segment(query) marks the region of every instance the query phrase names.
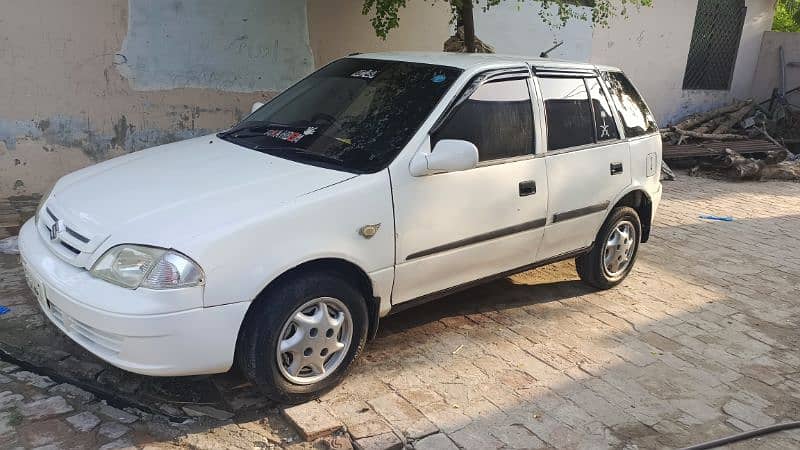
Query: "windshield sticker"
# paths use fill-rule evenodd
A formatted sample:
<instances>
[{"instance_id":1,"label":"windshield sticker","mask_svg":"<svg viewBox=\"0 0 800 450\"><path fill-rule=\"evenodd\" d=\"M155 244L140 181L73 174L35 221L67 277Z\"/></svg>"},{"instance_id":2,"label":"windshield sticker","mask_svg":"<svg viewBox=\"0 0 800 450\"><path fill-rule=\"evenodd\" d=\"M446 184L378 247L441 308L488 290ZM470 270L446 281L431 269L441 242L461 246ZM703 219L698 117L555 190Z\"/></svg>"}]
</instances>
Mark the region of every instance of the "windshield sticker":
<instances>
[{"instance_id":1,"label":"windshield sticker","mask_svg":"<svg viewBox=\"0 0 800 450\"><path fill-rule=\"evenodd\" d=\"M270 129L264 135L287 141L291 143L296 143L300 141L305 135L301 133L284 130Z\"/></svg>"},{"instance_id":2,"label":"windshield sticker","mask_svg":"<svg viewBox=\"0 0 800 450\"><path fill-rule=\"evenodd\" d=\"M352 74L351 73L351 77L358 78L369 79L373 79L377 76L379 72L378 70L370 69L364 69L366 70L361 70L357 71Z\"/></svg>"},{"instance_id":3,"label":"windshield sticker","mask_svg":"<svg viewBox=\"0 0 800 450\"><path fill-rule=\"evenodd\" d=\"M438 83L436 84L446 81L446 75L442 74L437 74L433 76L431 80L434 83Z\"/></svg>"}]
</instances>

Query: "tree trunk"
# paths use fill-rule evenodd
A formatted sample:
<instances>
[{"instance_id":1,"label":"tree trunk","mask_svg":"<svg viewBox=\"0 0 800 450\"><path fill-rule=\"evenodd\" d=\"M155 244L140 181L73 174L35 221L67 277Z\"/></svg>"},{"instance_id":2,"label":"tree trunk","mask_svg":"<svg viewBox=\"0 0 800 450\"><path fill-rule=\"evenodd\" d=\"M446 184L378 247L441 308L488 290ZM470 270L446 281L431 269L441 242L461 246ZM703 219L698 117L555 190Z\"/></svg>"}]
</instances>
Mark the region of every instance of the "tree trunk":
<instances>
[{"instance_id":1,"label":"tree trunk","mask_svg":"<svg viewBox=\"0 0 800 450\"><path fill-rule=\"evenodd\" d=\"M461 3L460 14L464 27L464 41L467 53L475 53L476 48L475 45L475 30L473 10L473 4L472 0L462 0Z\"/></svg>"}]
</instances>

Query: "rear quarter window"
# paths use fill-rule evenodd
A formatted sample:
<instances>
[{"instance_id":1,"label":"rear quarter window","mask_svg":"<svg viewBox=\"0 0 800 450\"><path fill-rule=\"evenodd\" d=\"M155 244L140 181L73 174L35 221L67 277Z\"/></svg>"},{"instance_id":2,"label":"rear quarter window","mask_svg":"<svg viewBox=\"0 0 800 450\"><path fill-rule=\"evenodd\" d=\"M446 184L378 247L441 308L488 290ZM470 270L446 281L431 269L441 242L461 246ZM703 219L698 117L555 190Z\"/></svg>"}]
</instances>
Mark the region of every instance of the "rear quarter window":
<instances>
[{"instance_id":1,"label":"rear quarter window","mask_svg":"<svg viewBox=\"0 0 800 450\"><path fill-rule=\"evenodd\" d=\"M604 72L603 77L612 99L614 106L618 112L622 122L626 137L636 137L651 133L656 132L658 129L655 119L642 98L628 78L621 72Z\"/></svg>"}]
</instances>

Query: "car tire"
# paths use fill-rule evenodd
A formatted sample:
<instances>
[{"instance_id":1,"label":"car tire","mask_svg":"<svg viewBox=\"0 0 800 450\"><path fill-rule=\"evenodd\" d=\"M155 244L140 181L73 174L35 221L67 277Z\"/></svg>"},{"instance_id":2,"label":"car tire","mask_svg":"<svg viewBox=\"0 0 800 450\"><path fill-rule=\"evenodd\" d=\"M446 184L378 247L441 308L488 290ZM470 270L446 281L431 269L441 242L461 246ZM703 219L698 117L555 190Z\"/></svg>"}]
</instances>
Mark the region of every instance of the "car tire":
<instances>
[{"instance_id":1,"label":"car tire","mask_svg":"<svg viewBox=\"0 0 800 450\"><path fill-rule=\"evenodd\" d=\"M617 207L612 210L597 235L592 250L576 258L576 267L578 274L582 281L598 289L610 289L623 281L633 268L637 256L642 233L641 223L637 212L629 207ZM629 236L632 232L635 236Z\"/></svg>"},{"instance_id":2,"label":"car tire","mask_svg":"<svg viewBox=\"0 0 800 450\"><path fill-rule=\"evenodd\" d=\"M315 399L340 383L366 343L368 330L368 316L366 302L363 294L346 281L332 274L318 273L290 277L269 288L254 304L248 313L241 330L236 354L237 364L247 378L271 400L284 404L296 404ZM346 348L334 350L346 337L350 336ZM341 323L334 333L335 324L340 318ZM319 367L328 368L330 363L331 370L323 371ZM280 353L284 348L290 348L288 352Z\"/></svg>"}]
</instances>

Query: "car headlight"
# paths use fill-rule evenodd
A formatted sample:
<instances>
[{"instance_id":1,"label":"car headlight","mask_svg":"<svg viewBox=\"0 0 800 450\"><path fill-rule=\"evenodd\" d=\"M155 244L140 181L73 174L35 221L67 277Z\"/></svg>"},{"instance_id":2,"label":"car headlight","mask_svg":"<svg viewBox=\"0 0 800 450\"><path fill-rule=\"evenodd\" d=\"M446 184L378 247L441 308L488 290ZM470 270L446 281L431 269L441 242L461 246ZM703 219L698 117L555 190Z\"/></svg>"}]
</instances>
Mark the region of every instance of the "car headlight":
<instances>
[{"instance_id":1,"label":"car headlight","mask_svg":"<svg viewBox=\"0 0 800 450\"><path fill-rule=\"evenodd\" d=\"M187 257L175 251L161 248L127 244L123 244L110 249L95 263L90 272L93 276L130 289L135 289L139 287L162 290L196 286L204 283L204 275L202 269L193 261Z\"/></svg>"}]
</instances>

